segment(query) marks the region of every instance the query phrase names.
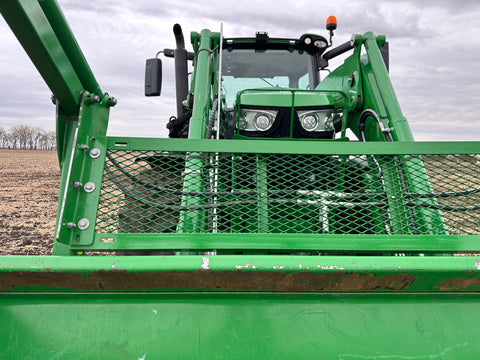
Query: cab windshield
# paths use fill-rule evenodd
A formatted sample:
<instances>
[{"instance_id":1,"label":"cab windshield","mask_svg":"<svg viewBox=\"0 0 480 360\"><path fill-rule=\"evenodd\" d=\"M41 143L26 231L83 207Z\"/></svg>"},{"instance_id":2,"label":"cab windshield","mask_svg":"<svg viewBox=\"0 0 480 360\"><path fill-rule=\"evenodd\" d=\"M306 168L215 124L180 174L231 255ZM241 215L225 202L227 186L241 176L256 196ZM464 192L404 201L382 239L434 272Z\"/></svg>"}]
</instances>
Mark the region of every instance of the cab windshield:
<instances>
[{"instance_id":1,"label":"cab windshield","mask_svg":"<svg viewBox=\"0 0 480 360\"><path fill-rule=\"evenodd\" d=\"M314 89L316 85L317 75L315 70L314 57L305 51L281 49L272 49L257 51L254 49L234 49L232 50L224 49L222 55L222 92L226 97L227 107L232 107L235 101L238 92L245 89L251 89L275 87L303 89Z\"/></svg>"}]
</instances>

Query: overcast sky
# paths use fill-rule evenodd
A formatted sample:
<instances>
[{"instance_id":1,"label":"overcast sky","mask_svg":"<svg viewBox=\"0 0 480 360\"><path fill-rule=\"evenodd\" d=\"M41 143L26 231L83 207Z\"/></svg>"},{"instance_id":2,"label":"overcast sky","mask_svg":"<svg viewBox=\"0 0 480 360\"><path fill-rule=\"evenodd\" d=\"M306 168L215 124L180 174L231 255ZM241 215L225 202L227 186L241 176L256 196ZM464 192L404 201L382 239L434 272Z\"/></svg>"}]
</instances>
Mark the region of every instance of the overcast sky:
<instances>
[{"instance_id":1,"label":"overcast sky","mask_svg":"<svg viewBox=\"0 0 480 360\"><path fill-rule=\"evenodd\" d=\"M211 0L207 2L149 0L99 2L72 0L58 0L61 7L102 89L118 99L118 105L112 109L108 134L116 136L167 136L165 125L170 115L175 115L173 59L162 58L165 73L161 98L146 98L143 94L144 67L145 59L155 56L156 52L166 47L173 48L175 43L171 27L176 23L181 24L190 50L190 32L207 28L218 32L222 22L225 37L253 36L256 31L268 31L270 36L298 38L301 34L309 32L327 35L324 23L329 14L338 18L338 26L333 43L338 45L348 40L352 34L372 31L377 34L385 34L390 44L390 72L393 84L402 109L410 124L416 140L480 140L480 117L476 112L480 97L480 4L479 0L391 1L362 0L352 1L290 1L280 0L268 2L251 1ZM4 20L0 17L0 126L8 128L17 124L25 124L51 130L55 129L54 108L50 100L51 94Z\"/></svg>"}]
</instances>

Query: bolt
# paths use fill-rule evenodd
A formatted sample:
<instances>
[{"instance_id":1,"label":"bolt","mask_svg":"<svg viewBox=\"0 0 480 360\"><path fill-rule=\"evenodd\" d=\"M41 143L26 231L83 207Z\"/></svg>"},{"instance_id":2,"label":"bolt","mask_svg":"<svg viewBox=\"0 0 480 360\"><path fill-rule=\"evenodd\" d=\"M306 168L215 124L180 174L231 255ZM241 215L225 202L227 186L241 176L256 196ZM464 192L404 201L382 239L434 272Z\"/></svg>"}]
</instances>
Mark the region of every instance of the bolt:
<instances>
[{"instance_id":1,"label":"bolt","mask_svg":"<svg viewBox=\"0 0 480 360\"><path fill-rule=\"evenodd\" d=\"M117 99L116 99L113 97L109 97L107 100L107 105L111 107L114 107L117 103Z\"/></svg>"},{"instance_id":2,"label":"bolt","mask_svg":"<svg viewBox=\"0 0 480 360\"><path fill-rule=\"evenodd\" d=\"M77 225L80 230L84 230L88 229L88 228L90 224L89 220L85 218L83 218L79 220Z\"/></svg>"},{"instance_id":3,"label":"bolt","mask_svg":"<svg viewBox=\"0 0 480 360\"><path fill-rule=\"evenodd\" d=\"M98 158L99 157L101 153L100 149L96 148L93 148L90 152L90 157L94 159Z\"/></svg>"},{"instance_id":4,"label":"bolt","mask_svg":"<svg viewBox=\"0 0 480 360\"><path fill-rule=\"evenodd\" d=\"M76 227L76 224L73 222L68 222L66 225L68 229L72 229Z\"/></svg>"},{"instance_id":5,"label":"bolt","mask_svg":"<svg viewBox=\"0 0 480 360\"><path fill-rule=\"evenodd\" d=\"M86 193L90 193L94 191L95 189L95 184L92 182L87 182L84 186L83 188Z\"/></svg>"},{"instance_id":6,"label":"bolt","mask_svg":"<svg viewBox=\"0 0 480 360\"><path fill-rule=\"evenodd\" d=\"M83 184L82 183L78 181L74 181L73 183L73 187L76 191L77 190L83 186Z\"/></svg>"},{"instance_id":7,"label":"bolt","mask_svg":"<svg viewBox=\"0 0 480 360\"><path fill-rule=\"evenodd\" d=\"M355 81L355 75L353 74L351 74L347 81L351 88L352 86L353 88Z\"/></svg>"},{"instance_id":8,"label":"bolt","mask_svg":"<svg viewBox=\"0 0 480 360\"><path fill-rule=\"evenodd\" d=\"M89 146L85 144L81 144L80 147L81 150L85 151L89 149Z\"/></svg>"},{"instance_id":9,"label":"bolt","mask_svg":"<svg viewBox=\"0 0 480 360\"><path fill-rule=\"evenodd\" d=\"M90 104L100 103L101 101L100 97L98 95L92 94L88 94L85 99L86 106L87 105L92 105Z\"/></svg>"}]
</instances>

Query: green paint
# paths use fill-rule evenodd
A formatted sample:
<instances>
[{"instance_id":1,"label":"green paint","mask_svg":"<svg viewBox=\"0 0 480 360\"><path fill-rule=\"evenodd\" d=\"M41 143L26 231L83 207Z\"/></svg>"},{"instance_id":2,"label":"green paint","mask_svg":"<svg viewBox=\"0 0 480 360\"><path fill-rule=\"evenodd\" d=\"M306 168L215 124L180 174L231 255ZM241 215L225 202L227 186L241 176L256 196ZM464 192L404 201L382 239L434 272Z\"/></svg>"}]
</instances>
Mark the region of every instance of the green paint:
<instances>
[{"instance_id":1,"label":"green paint","mask_svg":"<svg viewBox=\"0 0 480 360\"><path fill-rule=\"evenodd\" d=\"M74 296L67 294L13 295L1 299L0 315L5 325L0 330L3 357L11 359L46 358L78 359L83 358L119 359L179 358L211 359L216 358L344 359L367 358L371 359L400 358L430 359L435 358L475 358L480 350L475 329L478 323L479 294L448 295L410 294L393 296L389 294L343 294L340 302L338 295L292 294L175 294L82 294Z\"/></svg>"}]
</instances>

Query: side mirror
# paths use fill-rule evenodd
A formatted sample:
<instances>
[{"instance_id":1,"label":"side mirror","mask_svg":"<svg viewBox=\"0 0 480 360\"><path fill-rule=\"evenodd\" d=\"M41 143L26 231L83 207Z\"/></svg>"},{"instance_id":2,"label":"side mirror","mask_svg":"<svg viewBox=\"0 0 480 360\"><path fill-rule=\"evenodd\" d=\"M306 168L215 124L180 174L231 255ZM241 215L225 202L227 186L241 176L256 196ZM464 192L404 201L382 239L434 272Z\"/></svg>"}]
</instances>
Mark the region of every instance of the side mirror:
<instances>
[{"instance_id":1,"label":"side mirror","mask_svg":"<svg viewBox=\"0 0 480 360\"><path fill-rule=\"evenodd\" d=\"M160 59L156 58L146 59L145 78L145 96L158 96L161 94L162 72L162 64Z\"/></svg>"}]
</instances>

